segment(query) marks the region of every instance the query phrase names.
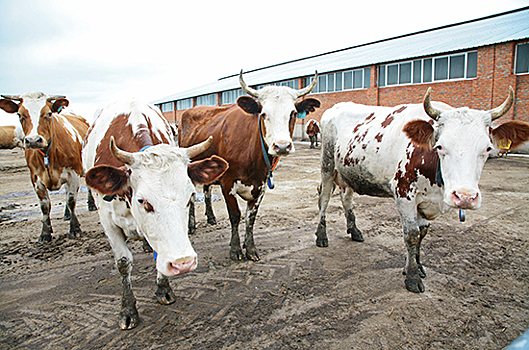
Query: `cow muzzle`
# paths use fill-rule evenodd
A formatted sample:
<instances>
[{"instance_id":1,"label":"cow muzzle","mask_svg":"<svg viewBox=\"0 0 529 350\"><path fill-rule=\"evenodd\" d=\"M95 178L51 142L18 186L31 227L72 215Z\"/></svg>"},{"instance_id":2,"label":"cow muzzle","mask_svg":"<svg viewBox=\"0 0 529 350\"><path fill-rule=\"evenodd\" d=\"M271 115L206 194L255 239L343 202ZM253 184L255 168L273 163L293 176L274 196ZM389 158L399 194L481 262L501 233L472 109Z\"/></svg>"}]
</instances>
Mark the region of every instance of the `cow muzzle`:
<instances>
[{"instance_id":1,"label":"cow muzzle","mask_svg":"<svg viewBox=\"0 0 529 350\"><path fill-rule=\"evenodd\" d=\"M451 200L453 204L456 208L463 209L477 209L478 201L479 203L479 193L470 193L470 194L462 192L457 191L453 191L451 196Z\"/></svg>"},{"instance_id":2,"label":"cow muzzle","mask_svg":"<svg viewBox=\"0 0 529 350\"><path fill-rule=\"evenodd\" d=\"M175 276L184 274L194 270L196 268L197 264L197 260L196 256L194 257L186 257L179 259L174 262L169 262L168 265L168 270L171 274Z\"/></svg>"},{"instance_id":3,"label":"cow muzzle","mask_svg":"<svg viewBox=\"0 0 529 350\"><path fill-rule=\"evenodd\" d=\"M273 143L272 148L271 148L273 153L272 155L282 156L287 155L291 152L293 147L292 142L277 142Z\"/></svg>"},{"instance_id":4,"label":"cow muzzle","mask_svg":"<svg viewBox=\"0 0 529 350\"><path fill-rule=\"evenodd\" d=\"M46 141L42 136L39 135L35 136L30 137L30 136L24 138L24 147L30 149L45 149L48 145Z\"/></svg>"}]
</instances>

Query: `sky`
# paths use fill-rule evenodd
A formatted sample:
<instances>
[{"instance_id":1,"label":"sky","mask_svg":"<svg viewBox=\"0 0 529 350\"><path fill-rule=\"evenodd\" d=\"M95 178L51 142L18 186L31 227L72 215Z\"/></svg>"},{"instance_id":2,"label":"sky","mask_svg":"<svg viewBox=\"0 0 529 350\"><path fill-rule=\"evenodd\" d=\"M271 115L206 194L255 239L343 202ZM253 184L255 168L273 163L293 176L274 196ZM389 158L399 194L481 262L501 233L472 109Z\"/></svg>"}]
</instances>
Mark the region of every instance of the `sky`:
<instances>
[{"instance_id":1,"label":"sky","mask_svg":"<svg viewBox=\"0 0 529 350\"><path fill-rule=\"evenodd\" d=\"M91 121L95 111L120 98L131 97L148 102L212 82L222 77L238 73L241 69L249 70L357 45L478 18L528 6L529 0L460 0L426 1L422 0L382 1L307 0L303 1L276 0L256 1L219 0L214 1L188 0L159 1L69 0L0 0L0 94L17 95L32 91L41 91L51 95L66 95L73 110ZM9 118L0 113L0 125Z\"/></svg>"}]
</instances>

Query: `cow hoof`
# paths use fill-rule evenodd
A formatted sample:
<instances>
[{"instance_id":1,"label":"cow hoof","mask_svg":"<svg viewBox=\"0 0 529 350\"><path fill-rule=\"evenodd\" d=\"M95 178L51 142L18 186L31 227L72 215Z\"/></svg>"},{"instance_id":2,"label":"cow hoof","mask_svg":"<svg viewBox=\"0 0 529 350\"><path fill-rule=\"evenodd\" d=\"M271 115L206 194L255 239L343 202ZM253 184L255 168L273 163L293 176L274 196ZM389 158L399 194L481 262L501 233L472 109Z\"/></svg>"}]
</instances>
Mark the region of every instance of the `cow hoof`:
<instances>
[{"instance_id":1,"label":"cow hoof","mask_svg":"<svg viewBox=\"0 0 529 350\"><path fill-rule=\"evenodd\" d=\"M242 260L243 256L243 254L241 250L237 251L230 251L230 259L234 261L238 261Z\"/></svg>"},{"instance_id":2,"label":"cow hoof","mask_svg":"<svg viewBox=\"0 0 529 350\"><path fill-rule=\"evenodd\" d=\"M246 255L247 260L255 261L259 261L261 259L256 251L252 252L248 252L247 250Z\"/></svg>"},{"instance_id":3,"label":"cow hoof","mask_svg":"<svg viewBox=\"0 0 529 350\"><path fill-rule=\"evenodd\" d=\"M76 238L80 238L82 233L81 229L78 227L70 231L69 234L69 238L73 238L72 239Z\"/></svg>"},{"instance_id":4,"label":"cow hoof","mask_svg":"<svg viewBox=\"0 0 529 350\"><path fill-rule=\"evenodd\" d=\"M326 238L317 238L316 243L317 246L320 247L328 247L328 239Z\"/></svg>"},{"instance_id":5,"label":"cow hoof","mask_svg":"<svg viewBox=\"0 0 529 350\"><path fill-rule=\"evenodd\" d=\"M63 217L63 221L69 221L71 218L71 216L69 212L67 213L65 213Z\"/></svg>"},{"instance_id":6,"label":"cow hoof","mask_svg":"<svg viewBox=\"0 0 529 350\"><path fill-rule=\"evenodd\" d=\"M188 235L192 235L195 234L196 230L196 229L194 226L193 228L189 227L188 230Z\"/></svg>"},{"instance_id":7,"label":"cow hoof","mask_svg":"<svg viewBox=\"0 0 529 350\"><path fill-rule=\"evenodd\" d=\"M352 232L350 232L352 240L355 241L360 242L364 242L364 239L362 234L359 230L355 230Z\"/></svg>"},{"instance_id":8,"label":"cow hoof","mask_svg":"<svg viewBox=\"0 0 529 350\"><path fill-rule=\"evenodd\" d=\"M40 243L47 243L51 242L52 238L51 234L41 234L38 241Z\"/></svg>"},{"instance_id":9,"label":"cow hoof","mask_svg":"<svg viewBox=\"0 0 529 350\"><path fill-rule=\"evenodd\" d=\"M207 219L207 223L211 225L215 225L217 222L216 223L216 218L214 217L208 217Z\"/></svg>"},{"instance_id":10,"label":"cow hoof","mask_svg":"<svg viewBox=\"0 0 529 350\"><path fill-rule=\"evenodd\" d=\"M176 301L176 297L171 288L164 288L158 287L157 291L155 292L155 296L158 302L163 305L168 305L173 303Z\"/></svg>"},{"instance_id":11,"label":"cow hoof","mask_svg":"<svg viewBox=\"0 0 529 350\"><path fill-rule=\"evenodd\" d=\"M424 290L424 286L420 278L408 279L407 277L405 280L406 289L411 292L418 293L423 293L425 289Z\"/></svg>"},{"instance_id":12,"label":"cow hoof","mask_svg":"<svg viewBox=\"0 0 529 350\"><path fill-rule=\"evenodd\" d=\"M88 206L88 210L91 211L97 211L98 209L96 205L94 204L89 204Z\"/></svg>"},{"instance_id":13,"label":"cow hoof","mask_svg":"<svg viewBox=\"0 0 529 350\"><path fill-rule=\"evenodd\" d=\"M119 322L119 327L123 330L128 330L136 327L139 323L139 317L138 313L136 309L132 310L130 310L130 313L126 311L121 310L119 317L120 317Z\"/></svg>"}]
</instances>

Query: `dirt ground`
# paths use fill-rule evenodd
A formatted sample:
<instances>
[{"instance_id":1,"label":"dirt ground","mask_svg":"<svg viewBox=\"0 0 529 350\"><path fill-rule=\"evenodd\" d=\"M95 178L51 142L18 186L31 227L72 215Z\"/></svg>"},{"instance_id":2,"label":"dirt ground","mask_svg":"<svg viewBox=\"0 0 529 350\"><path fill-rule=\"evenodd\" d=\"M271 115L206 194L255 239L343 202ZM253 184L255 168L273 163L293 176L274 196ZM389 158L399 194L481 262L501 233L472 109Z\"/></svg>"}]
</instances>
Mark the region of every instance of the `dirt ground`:
<instances>
[{"instance_id":1,"label":"dirt ground","mask_svg":"<svg viewBox=\"0 0 529 350\"><path fill-rule=\"evenodd\" d=\"M262 260L258 262L228 260L230 228L224 201L214 202L218 221L215 226L206 225L203 203L197 205L198 230L191 240L199 258L199 266L194 272L170 280L178 300L173 305L161 306L154 299L156 273L152 254L144 253L139 242L131 242L135 260L132 281L141 320L137 328L123 332L117 325L121 287L113 256L96 212L87 212L86 192L79 193L78 212L84 235L76 240L67 238L68 224L62 220L64 194L52 194L54 238L50 244L37 244L41 226L37 197L33 192L22 151L0 150L0 349L408 349L502 349L529 328L529 158L511 156L488 160L480 183L484 198L482 209L467 213L466 223L458 222L456 210L436 220L423 244L422 262L426 270L425 293L415 294L406 291L402 271L405 261L405 250L398 213L392 200L360 196L355 197L357 224L364 232L365 243L352 242L347 235L339 195L333 196L327 213L329 248L319 248L314 244L317 219L317 185L319 181L319 150L309 149L308 143L296 143L297 153L281 159L274 174L276 189L267 192L256 221L255 238ZM218 186L214 191L220 197Z\"/></svg>"}]
</instances>

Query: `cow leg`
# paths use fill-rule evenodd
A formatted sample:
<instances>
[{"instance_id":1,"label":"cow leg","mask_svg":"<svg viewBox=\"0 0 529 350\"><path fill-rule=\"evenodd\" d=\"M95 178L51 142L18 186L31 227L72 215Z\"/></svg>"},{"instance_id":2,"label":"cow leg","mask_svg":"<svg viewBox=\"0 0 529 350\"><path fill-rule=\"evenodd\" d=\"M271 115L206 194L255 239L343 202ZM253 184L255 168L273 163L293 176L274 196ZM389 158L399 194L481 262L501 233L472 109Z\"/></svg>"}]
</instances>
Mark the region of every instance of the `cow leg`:
<instances>
[{"instance_id":1,"label":"cow leg","mask_svg":"<svg viewBox=\"0 0 529 350\"><path fill-rule=\"evenodd\" d=\"M44 184L39 181L35 184L35 190L38 197L41 211L43 215L42 218L42 225L41 234L38 241L39 243L43 243L50 242L52 238L51 234L53 231L51 223L50 215L51 207L51 202L49 196L48 191Z\"/></svg>"},{"instance_id":2,"label":"cow leg","mask_svg":"<svg viewBox=\"0 0 529 350\"><path fill-rule=\"evenodd\" d=\"M355 221L355 215L353 209L353 195L354 191L349 187L340 187L340 194L343 207L346 219L347 225L347 233L350 234L353 241L363 242L364 240L361 231L357 227Z\"/></svg>"},{"instance_id":3,"label":"cow leg","mask_svg":"<svg viewBox=\"0 0 529 350\"><path fill-rule=\"evenodd\" d=\"M124 330L131 329L137 326L139 322L139 317L136 305L136 300L132 291L131 282L131 273L133 262L132 254L126 244L126 238L122 229L114 224L111 216L112 210L100 211L100 220L112 248L115 258L117 268L121 276L122 284L122 293L121 306L118 323L119 327ZM110 203L105 203L99 201L100 205L113 205Z\"/></svg>"},{"instance_id":4,"label":"cow leg","mask_svg":"<svg viewBox=\"0 0 529 350\"><path fill-rule=\"evenodd\" d=\"M88 188L87 197L88 210L91 211L97 211L97 206L96 206L94 198L90 188Z\"/></svg>"},{"instance_id":5,"label":"cow leg","mask_svg":"<svg viewBox=\"0 0 529 350\"><path fill-rule=\"evenodd\" d=\"M158 271L156 283L157 285L157 289L155 293L155 296L158 302L163 305L168 305L173 303L176 301L176 297L170 285L167 277L159 272Z\"/></svg>"},{"instance_id":6,"label":"cow leg","mask_svg":"<svg viewBox=\"0 0 529 350\"><path fill-rule=\"evenodd\" d=\"M188 234L191 235L195 233L196 231L195 209L195 199L196 197L197 196L193 195L189 205L189 209L188 226Z\"/></svg>"},{"instance_id":7,"label":"cow leg","mask_svg":"<svg viewBox=\"0 0 529 350\"><path fill-rule=\"evenodd\" d=\"M419 218L419 230L420 238L417 246L416 261L418 268L419 274L421 278L425 278L426 274L424 269L420 261L420 255L421 245L422 241L427 234L430 226L430 223L426 220L420 217Z\"/></svg>"},{"instance_id":8,"label":"cow leg","mask_svg":"<svg viewBox=\"0 0 529 350\"><path fill-rule=\"evenodd\" d=\"M318 134L316 134L314 135L315 141L315 145L317 148L318 144Z\"/></svg>"},{"instance_id":9,"label":"cow leg","mask_svg":"<svg viewBox=\"0 0 529 350\"><path fill-rule=\"evenodd\" d=\"M246 259L254 261L259 261L260 259L257 250L255 246L253 235L253 230L255 221L260 204L264 196L265 191L265 187L263 185L261 192L256 200L249 201L247 202L246 221L246 233L245 237L244 246L246 250Z\"/></svg>"},{"instance_id":10,"label":"cow leg","mask_svg":"<svg viewBox=\"0 0 529 350\"><path fill-rule=\"evenodd\" d=\"M211 189L212 185L204 185L203 188L204 194L205 200L204 198L205 206L205 214L207 217L207 223L213 225L217 224L216 223L216 218L213 211L211 197Z\"/></svg>"},{"instance_id":11,"label":"cow leg","mask_svg":"<svg viewBox=\"0 0 529 350\"><path fill-rule=\"evenodd\" d=\"M63 219L65 221L67 221L71 219L71 215L70 211L68 207L68 205L66 202L65 206L64 214ZM67 202L68 198L66 198L66 200Z\"/></svg>"},{"instance_id":12,"label":"cow leg","mask_svg":"<svg viewBox=\"0 0 529 350\"><path fill-rule=\"evenodd\" d=\"M416 206L414 202L402 199L397 199L397 207L401 217L405 242L407 249L407 255L405 271L405 285L408 290L415 293L420 293L424 292L424 287L419 270L419 265L417 259L419 255L421 236L421 231L419 227Z\"/></svg>"},{"instance_id":13,"label":"cow leg","mask_svg":"<svg viewBox=\"0 0 529 350\"><path fill-rule=\"evenodd\" d=\"M314 136L315 135L309 135L310 143L310 147L311 149L315 148L314 143L315 143Z\"/></svg>"},{"instance_id":14,"label":"cow leg","mask_svg":"<svg viewBox=\"0 0 529 350\"><path fill-rule=\"evenodd\" d=\"M229 194L229 188L232 186L222 186L223 195L225 199L230 221L231 227L230 254L231 260L237 261L242 260L243 254L241 247L239 234L238 230L241 214L237 201L236 196Z\"/></svg>"},{"instance_id":15,"label":"cow leg","mask_svg":"<svg viewBox=\"0 0 529 350\"><path fill-rule=\"evenodd\" d=\"M69 238L75 238L80 237L82 232L80 226L78 219L75 213L76 200L79 187L79 177L72 176L66 184L67 200L67 207L70 213L70 223Z\"/></svg>"}]
</instances>

